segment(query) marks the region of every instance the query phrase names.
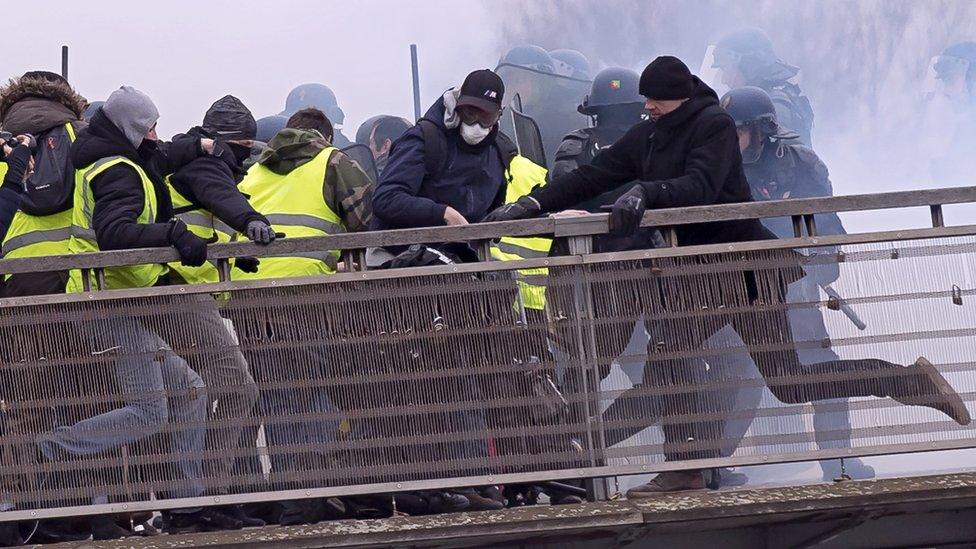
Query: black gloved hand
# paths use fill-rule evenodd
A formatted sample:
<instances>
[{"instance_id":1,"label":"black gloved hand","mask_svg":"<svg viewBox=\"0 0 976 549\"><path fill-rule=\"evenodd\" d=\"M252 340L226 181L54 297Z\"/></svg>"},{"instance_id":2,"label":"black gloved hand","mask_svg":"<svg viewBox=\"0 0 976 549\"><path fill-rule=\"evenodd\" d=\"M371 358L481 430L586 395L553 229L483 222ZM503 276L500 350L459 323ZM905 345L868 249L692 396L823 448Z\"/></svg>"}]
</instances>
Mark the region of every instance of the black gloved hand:
<instances>
[{"instance_id":1,"label":"black gloved hand","mask_svg":"<svg viewBox=\"0 0 976 549\"><path fill-rule=\"evenodd\" d=\"M177 251L181 259L181 263L186 266L195 267L201 266L206 262L207 256L207 241L192 233L183 221L175 218L170 224L171 226L168 235L168 241Z\"/></svg>"},{"instance_id":2,"label":"black gloved hand","mask_svg":"<svg viewBox=\"0 0 976 549\"><path fill-rule=\"evenodd\" d=\"M638 230L646 209L646 203L647 199L646 192L641 184L637 184L618 198L613 205L609 219L609 231L612 236L630 236Z\"/></svg>"},{"instance_id":3,"label":"black gloved hand","mask_svg":"<svg viewBox=\"0 0 976 549\"><path fill-rule=\"evenodd\" d=\"M536 200L526 195L519 198L516 202L506 204L489 213L481 222L489 222L506 221L526 219L538 216L541 212L541 206Z\"/></svg>"},{"instance_id":4,"label":"black gloved hand","mask_svg":"<svg viewBox=\"0 0 976 549\"><path fill-rule=\"evenodd\" d=\"M234 264L236 268L246 273L254 273L258 272L260 262L257 258L247 256L236 258Z\"/></svg>"},{"instance_id":5,"label":"black gloved hand","mask_svg":"<svg viewBox=\"0 0 976 549\"><path fill-rule=\"evenodd\" d=\"M3 179L2 186L6 188L12 188L19 194L23 192L25 175L28 169L31 156L30 148L22 144L14 147L11 153L6 156L7 172Z\"/></svg>"},{"instance_id":6,"label":"black gloved hand","mask_svg":"<svg viewBox=\"0 0 976 549\"><path fill-rule=\"evenodd\" d=\"M247 237L253 242L264 245L270 244L276 237L276 233L269 224L262 220L253 220L247 223L246 232Z\"/></svg>"}]
</instances>

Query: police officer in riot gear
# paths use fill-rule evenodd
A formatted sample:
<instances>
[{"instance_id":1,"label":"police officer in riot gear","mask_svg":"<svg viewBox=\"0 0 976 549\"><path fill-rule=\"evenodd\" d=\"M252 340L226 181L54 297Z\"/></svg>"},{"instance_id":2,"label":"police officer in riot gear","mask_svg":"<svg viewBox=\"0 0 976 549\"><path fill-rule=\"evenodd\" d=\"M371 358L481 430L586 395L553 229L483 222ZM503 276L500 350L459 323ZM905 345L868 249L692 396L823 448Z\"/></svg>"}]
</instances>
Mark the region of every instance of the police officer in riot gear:
<instances>
[{"instance_id":1,"label":"police officer in riot gear","mask_svg":"<svg viewBox=\"0 0 976 549\"><path fill-rule=\"evenodd\" d=\"M743 28L723 36L715 46L711 66L721 71L723 83L731 89L744 86L753 86L761 88L767 92L773 102L780 125L797 133L801 144L812 146L811 136L814 118L814 114L808 98L802 92L794 80L800 69L779 59L768 36L759 28Z\"/></svg>"},{"instance_id":2,"label":"police officer in riot gear","mask_svg":"<svg viewBox=\"0 0 976 549\"><path fill-rule=\"evenodd\" d=\"M589 94L584 99L577 109L579 113L591 117L594 123L592 127L575 130L565 137L556 152L553 167L550 174L552 180L584 165L589 165L597 153L613 144L632 127L646 118L644 99L638 92L639 75L633 70L617 67L603 69L596 75ZM617 251L650 247L662 244L658 231L644 229L631 237L603 236L595 240L595 250L599 252ZM613 204L620 195L629 187L624 185L619 188L577 205L577 209L595 213L603 212L602 206Z\"/></svg>"},{"instance_id":3,"label":"police officer in riot gear","mask_svg":"<svg viewBox=\"0 0 976 549\"><path fill-rule=\"evenodd\" d=\"M768 93L761 88L748 86L731 90L721 100L722 105L735 121L745 173L754 201L833 196L832 188L826 167L814 151L798 142L797 134L779 126L776 106ZM846 400L813 402L814 411L813 420L819 449L849 447L850 417L847 409L838 410ZM828 286L840 276L837 262L805 266L805 277L788 287L787 302L820 302L820 286ZM795 308L789 312L789 323L795 341L826 341L829 337L821 311L815 308ZM837 214L820 214L816 216L817 233L821 235L847 234ZM811 348L798 350L801 361L808 364L839 359L831 348ZM794 234L791 219L785 217L764 219L763 224L779 238L792 238ZM845 472L854 478L872 478L874 470L855 458L846 462ZM841 475L839 460L821 461L824 480L831 480ZM737 367L736 362L745 359L745 355L728 355L713 365L716 369ZM833 253L837 250L820 249L820 253Z\"/></svg>"},{"instance_id":4,"label":"police officer in riot gear","mask_svg":"<svg viewBox=\"0 0 976 549\"><path fill-rule=\"evenodd\" d=\"M588 165L599 151L611 145L626 133L631 127L644 119L644 100L638 91L639 75L634 71L623 68L615 67L602 70L594 79L591 90L577 109L581 114L592 117L595 126L577 130L567 135L557 150L555 162L551 172L554 178L571 171L581 165Z\"/></svg>"}]
</instances>

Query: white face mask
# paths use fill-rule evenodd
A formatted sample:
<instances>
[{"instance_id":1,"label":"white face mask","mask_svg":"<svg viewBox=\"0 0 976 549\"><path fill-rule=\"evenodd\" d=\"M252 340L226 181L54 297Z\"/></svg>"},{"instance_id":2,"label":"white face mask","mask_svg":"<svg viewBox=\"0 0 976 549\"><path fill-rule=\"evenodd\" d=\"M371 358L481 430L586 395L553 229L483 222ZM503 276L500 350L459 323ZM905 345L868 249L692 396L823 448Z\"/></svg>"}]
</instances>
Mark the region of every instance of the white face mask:
<instances>
[{"instance_id":1,"label":"white face mask","mask_svg":"<svg viewBox=\"0 0 976 549\"><path fill-rule=\"evenodd\" d=\"M460 126L460 133L465 142L470 145L477 145L487 137L491 133L491 128L485 128L478 124L468 124L462 123Z\"/></svg>"}]
</instances>

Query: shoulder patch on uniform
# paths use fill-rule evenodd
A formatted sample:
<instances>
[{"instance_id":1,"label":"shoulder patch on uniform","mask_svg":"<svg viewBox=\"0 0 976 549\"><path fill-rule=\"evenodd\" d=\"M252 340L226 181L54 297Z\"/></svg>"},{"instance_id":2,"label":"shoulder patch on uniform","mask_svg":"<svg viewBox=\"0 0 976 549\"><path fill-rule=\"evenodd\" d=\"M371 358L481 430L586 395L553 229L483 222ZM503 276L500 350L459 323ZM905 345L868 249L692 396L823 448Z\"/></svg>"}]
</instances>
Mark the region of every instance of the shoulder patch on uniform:
<instances>
[{"instance_id":1,"label":"shoulder patch on uniform","mask_svg":"<svg viewBox=\"0 0 976 549\"><path fill-rule=\"evenodd\" d=\"M574 134L569 134L561 143L556 152L556 158L576 157L582 153L584 145L587 140L585 137L581 138L576 137Z\"/></svg>"}]
</instances>

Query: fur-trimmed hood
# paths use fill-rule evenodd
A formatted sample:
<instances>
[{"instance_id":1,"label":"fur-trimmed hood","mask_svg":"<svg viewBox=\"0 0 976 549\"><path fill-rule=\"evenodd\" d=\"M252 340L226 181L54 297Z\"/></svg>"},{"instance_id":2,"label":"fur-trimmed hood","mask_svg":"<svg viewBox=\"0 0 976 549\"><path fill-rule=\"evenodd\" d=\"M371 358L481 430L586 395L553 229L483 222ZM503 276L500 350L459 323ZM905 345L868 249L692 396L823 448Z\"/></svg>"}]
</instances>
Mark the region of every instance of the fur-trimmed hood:
<instances>
[{"instance_id":1,"label":"fur-trimmed hood","mask_svg":"<svg viewBox=\"0 0 976 549\"><path fill-rule=\"evenodd\" d=\"M36 134L69 121L82 120L88 101L76 92L66 82L54 81L42 78L28 76L9 80L6 86L0 89L0 122L5 130L15 134L24 133Z\"/></svg>"}]
</instances>

